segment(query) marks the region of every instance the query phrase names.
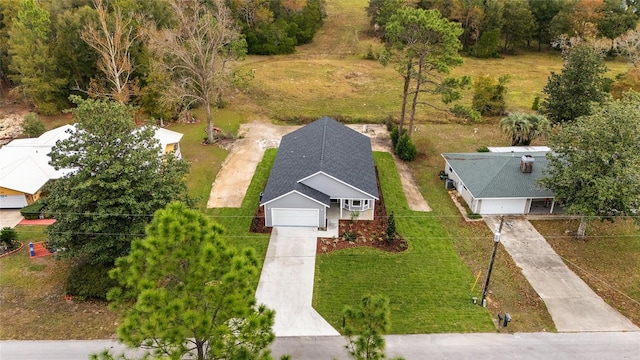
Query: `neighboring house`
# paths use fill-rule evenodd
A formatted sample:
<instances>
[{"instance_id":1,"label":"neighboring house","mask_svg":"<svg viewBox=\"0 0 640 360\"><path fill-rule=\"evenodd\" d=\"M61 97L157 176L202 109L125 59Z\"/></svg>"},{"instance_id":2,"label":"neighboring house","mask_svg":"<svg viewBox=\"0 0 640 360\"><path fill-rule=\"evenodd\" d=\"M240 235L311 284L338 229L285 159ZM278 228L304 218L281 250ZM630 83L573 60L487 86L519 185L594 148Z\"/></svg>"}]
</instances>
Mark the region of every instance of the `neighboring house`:
<instances>
[{"instance_id":1,"label":"neighboring house","mask_svg":"<svg viewBox=\"0 0 640 360\"><path fill-rule=\"evenodd\" d=\"M69 138L76 129L74 125L65 125L46 132L37 138L21 139L16 139L0 148L0 208L21 208L34 202L40 197L42 187L50 180L59 178L73 171L73 169L64 169L56 170L48 164L50 160L49 153L57 141ZM160 142L161 154L173 152L177 158L181 158L179 143L183 134L158 127L154 137Z\"/></svg>"},{"instance_id":2,"label":"neighboring house","mask_svg":"<svg viewBox=\"0 0 640 360\"><path fill-rule=\"evenodd\" d=\"M328 117L324 117L284 136L281 141L275 161L259 204L264 207L265 225L269 227L276 226L326 227L327 213L330 211L341 219L349 219L356 211L359 219L373 219L375 202L378 198L377 178L369 138Z\"/></svg>"},{"instance_id":3,"label":"neighboring house","mask_svg":"<svg viewBox=\"0 0 640 360\"><path fill-rule=\"evenodd\" d=\"M553 213L555 206L553 192L543 188L537 184L537 180L542 177L547 165L546 152L519 152L527 149L509 148L492 148L494 152L482 153L446 153L441 155L445 159L446 187L450 189L455 189L465 201L472 212L484 215L546 213ZM538 148L534 150L546 150L549 148Z\"/></svg>"},{"instance_id":4,"label":"neighboring house","mask_svg":"<svg viewBox=\"0 0 640 360\"><path fill-rule=\"evenodd\" d=\"M173 153L177 159L181 159L181 153L179 144L183 136L182 133L177 132L163 128L155 127L156 131L154 137L159 141L161 150L160 155L169 153Z\"/></svg>"},{"instance_id":5,"label":"neighboring house","mask_svg":"<svg viewBox=\"0 0 640 360\"><path fill-rule=\"evenodd\" d=\"M62 169L56 170L48 164L50 160L48 155L57 141L67 139L76 128L71 125L66 125L43 133L39 138L16 139L0 148L0 208L21 208L34 202L40 197L41 189L49 180L59 178L71 171Z\"/></svg>"}]
</instances>

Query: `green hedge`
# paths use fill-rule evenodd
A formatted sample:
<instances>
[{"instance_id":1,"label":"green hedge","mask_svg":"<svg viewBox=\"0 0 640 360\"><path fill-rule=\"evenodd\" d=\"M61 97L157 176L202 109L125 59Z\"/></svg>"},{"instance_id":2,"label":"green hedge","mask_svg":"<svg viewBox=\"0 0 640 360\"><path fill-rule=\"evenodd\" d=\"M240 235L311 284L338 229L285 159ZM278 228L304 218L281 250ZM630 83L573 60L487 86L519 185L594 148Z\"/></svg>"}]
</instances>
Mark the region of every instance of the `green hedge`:
<instances>
[{"instance_id":1,"label":"green hedge","mask_svg":"<svg viewBox=\"0 0 640 360\"><path fill-rule=\"evenodd\" d=\"M26 206L21 209L21 214L25 219L30 220L39 219L41 213L42 213L45 206L45 202L41 199L37 200L37 201L30 205Z\"/></svg>"},{"instance_id":2,"label":"green hedge","mask_svg":"<svg viewBox=\"0 0 640 360\"><path fill-rule=\"evenodd\" d=\"M113 267L102 265L95 265L84 263L73 267L70 272L65 285L65 291L66 295L72 295L75 299L84 300L106 300L106 294L111 288L117 286L117 282L108 276L108 271Z\"/></svg>"}]
</instances>

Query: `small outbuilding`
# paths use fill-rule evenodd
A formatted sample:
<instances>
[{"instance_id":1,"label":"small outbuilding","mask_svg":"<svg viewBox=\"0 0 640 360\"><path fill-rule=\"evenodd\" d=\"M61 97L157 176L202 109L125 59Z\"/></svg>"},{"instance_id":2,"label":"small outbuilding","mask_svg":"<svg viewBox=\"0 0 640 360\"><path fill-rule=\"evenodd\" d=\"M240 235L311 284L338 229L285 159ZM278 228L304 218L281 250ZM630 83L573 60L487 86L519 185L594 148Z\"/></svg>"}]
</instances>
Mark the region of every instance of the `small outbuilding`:
<instances>
[{"instance_id":1,"label":"small outbuilding","mask_svg":"<svg viewBox=\"0 0 640 360\"><path fill-rule=\"evenodd\" d=\"M373 159L370 138L328 117L324 117L288 134L283 137L260 203L264 208L266 226L326 227L327 212L333 209L340 219L348 219L356 213L359 219L373 219L375 203L378 198L377 178Z\"/></svg>"},{"instance_id":2,"label":"small outbuilding","mask_svg":"<svg viewBox=\"0 0 640 360\"><path fill-rule=\"evenodd\" d=\"M480 153L447 153L441 154L445 161L446 187L450 189L455 189L465 201L472 212L483 215L504 215L508 214L553 213L555 205L553 192L538 185L537 181L542 177L547 166L546 151L540 152L516 152L512 150L508 152L503 151Z\"/></svg>"}]
</instances>

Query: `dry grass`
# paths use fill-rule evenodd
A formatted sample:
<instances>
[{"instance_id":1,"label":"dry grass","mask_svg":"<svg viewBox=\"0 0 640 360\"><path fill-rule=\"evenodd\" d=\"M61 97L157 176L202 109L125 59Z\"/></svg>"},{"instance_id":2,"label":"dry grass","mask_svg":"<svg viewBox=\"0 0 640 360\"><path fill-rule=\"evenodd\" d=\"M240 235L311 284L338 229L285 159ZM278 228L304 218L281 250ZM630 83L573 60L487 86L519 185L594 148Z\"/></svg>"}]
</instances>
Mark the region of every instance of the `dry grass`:
<instances>
[{"instance_id":1,"label":"dry grass","mask_svg":"<svg viewBox=\"0 0 640 360\"><path fill-rule=\"evenodd\" d=\"M64 299L64 283L70 268L69 262L47 257L29 259L27 245L29 241L40 241L44 239L44 227L18 226L19 238L26 245L23 249L7 257L0 258L0 302L2 306L0 313L0 339L101 339L114 337L118 316L107 309L107 304L102 302L81 302Z\"/></svg>"}]
</instances>

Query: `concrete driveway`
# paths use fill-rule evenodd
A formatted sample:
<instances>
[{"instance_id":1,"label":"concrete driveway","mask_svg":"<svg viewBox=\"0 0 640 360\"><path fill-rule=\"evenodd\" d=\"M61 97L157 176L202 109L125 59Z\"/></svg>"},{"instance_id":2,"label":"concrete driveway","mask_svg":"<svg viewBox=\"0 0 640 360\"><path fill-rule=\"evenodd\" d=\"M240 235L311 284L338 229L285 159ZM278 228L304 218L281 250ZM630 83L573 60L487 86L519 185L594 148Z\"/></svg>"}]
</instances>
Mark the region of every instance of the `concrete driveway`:
<instances>
[{"instance_id":1,"label":"concrete driveway","mask_svg":"<svg viewBox=\"0 0 640 360\"><path fill-rule=\"evenodd\" d=\"M0 229L5 227L9 227L14 228L23 218L21 214L19 209L0 209Z\"/></svg>"},{"instance_id":2,"label":"concrete driveway","mask_svg":"<svg viewBox=\"0 0 640 360\"><path fill-rule=\"evenodd\" d=\"M607 304L585 283L565 265L561 258L557 255L541 234L525 219L510 219L504 219L510 226L503 226L501 237L501 243L513 259L534 289L544 301L551 316L559 332L640 331L638 327ZM496 217L484 217L485 221L489 227L493 231L499 228L500 219Z\"/></svg>"},{"instance_id":3,"label":"concrete driveway","mask_svg":"<svg viewBox=\"0 0 640 360\"><path fill-rule=\"evenodd\" d=\"M338 332L312 308L312 300L314 283L315 261L318 232L316 228L296 228L274 227L271 236L265 260L256 293L257 301L276 311L275 323L273 329L276 336L339 336Z\"/></svg>"}]
</instances>

